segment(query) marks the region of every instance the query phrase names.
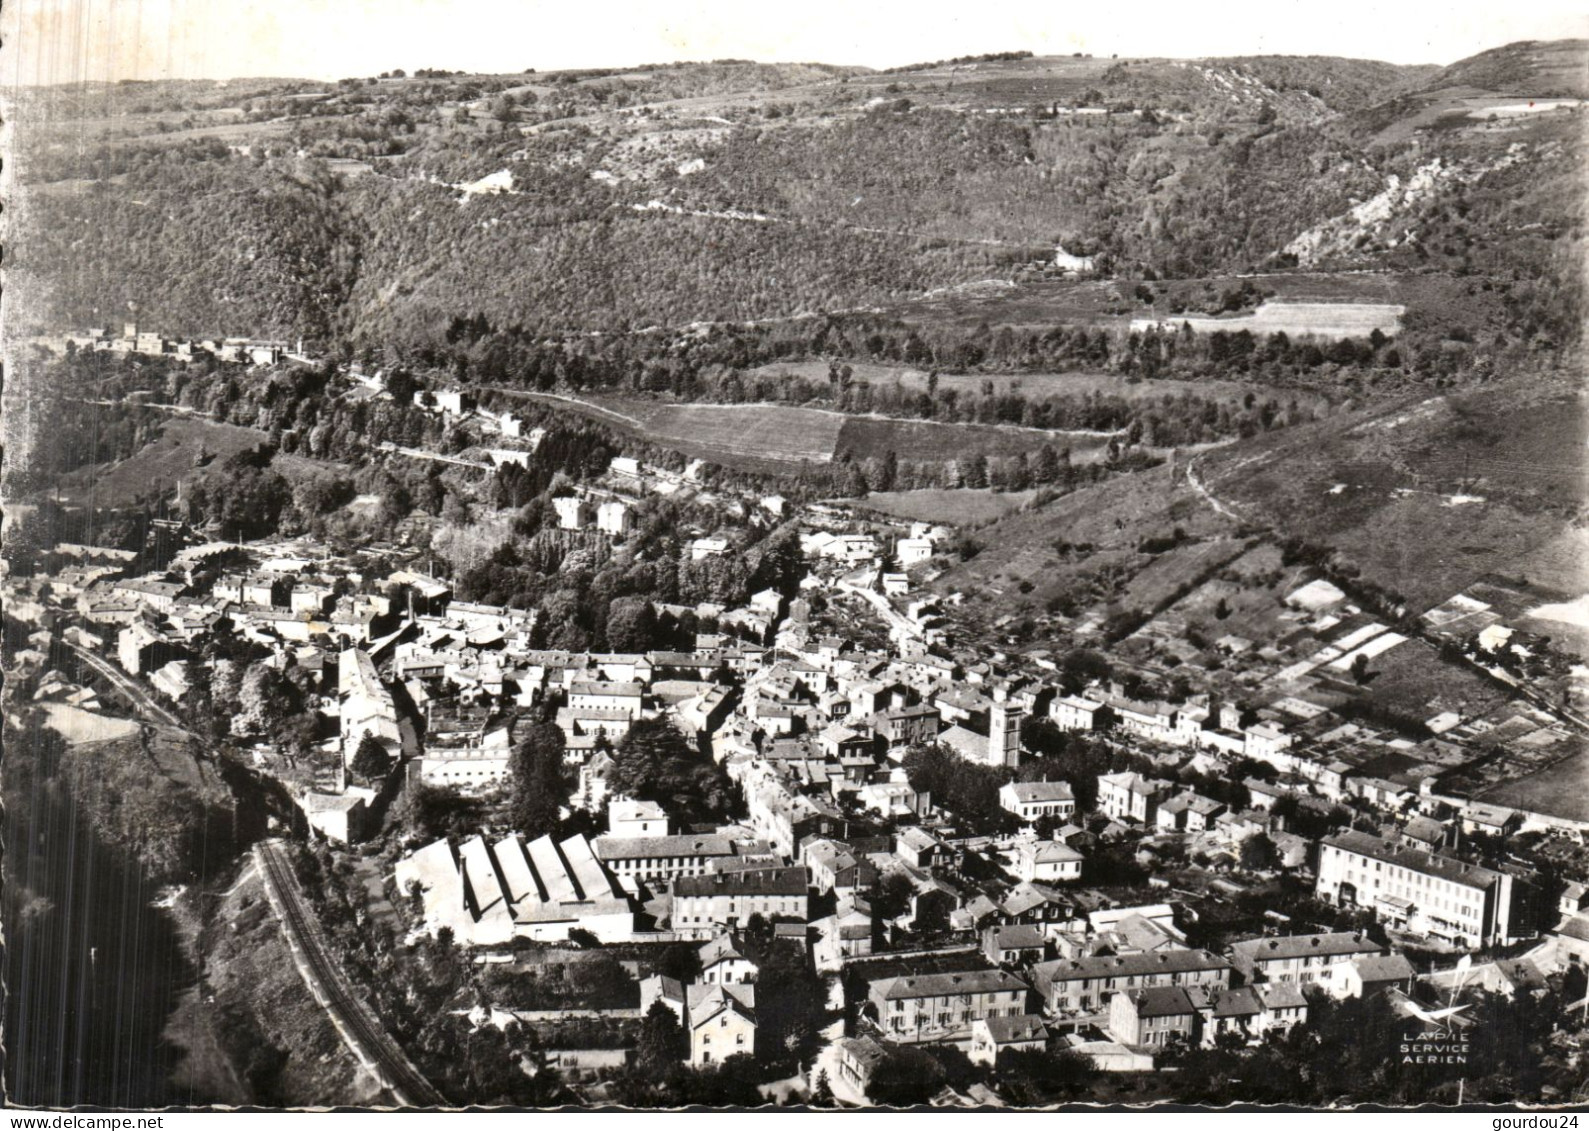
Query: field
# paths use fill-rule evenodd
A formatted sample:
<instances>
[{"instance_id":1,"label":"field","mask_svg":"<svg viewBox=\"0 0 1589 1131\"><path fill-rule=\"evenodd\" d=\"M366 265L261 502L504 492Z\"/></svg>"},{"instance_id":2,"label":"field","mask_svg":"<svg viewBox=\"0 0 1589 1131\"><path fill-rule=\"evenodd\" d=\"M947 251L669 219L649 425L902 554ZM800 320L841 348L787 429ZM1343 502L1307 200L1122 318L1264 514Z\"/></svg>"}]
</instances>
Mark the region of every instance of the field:
<instances>
[{"instance_id":1,"label":"field","mask_svg":"<svg viewBox=\"0 0 1589 1131\"><path fill-rule=\"evenodd\" d=\"M1589 821L1589 753L1579 753L1526 777L1498 786L1479 795L1479 799L1488 803L1524 809L1580 821Z\"/></svg>"},{"instance_id":2,"label":"field","mask_svg":"<svg viewBox=\"0 0 1589 1131\"><path fill-rule=\"evenodd\" d=\"M1405 595L1416 612L1439 603L1488 574L1535 577L1534 549L1547 546L1552 557L1540 568L1556 582L1583 576L1569 559L1573 542L1562 543L1562 531L1582 504L1584 426L1581 400L1512 386L1461 398L1428 398L1292 429L1202 457L1202 478L1219 498L1287 533L1338 549L1374 580ZM1576 594L1582 588L1569 584L1558 587Z\"/></svg>"},{"instance_id":3,"label":"field","mask_svg":"<svg viewBox=\"0 0 1589 1131\"><path fill-rule=\"evenodd\" d=\"M658 405L649 415L645 431L662 442L684 442L727 454L792 462L826 462L832 459L846 418L836 413L778 405Z\"/></svg>"},{"instance_id":4,"label":"field","mask_svg":"<svg viewBox=\"0 0 1589 1131\"><path fill-rule=\"evenodd\" d=\"M843 414L832 410L765 404L674 404L610 395L595 395L582 398L503 390L551 407L568 410L694 456L753 471L780 472L801 461L826 463L847 453L857 458L873 458L892 450L901 461L952 460L979 453L996 458L1035 451L1045 444L1071 448L1075 460L1082 463L1105 447L1107 436L990 425L945 423Z\"/></svg>"},{"instance_id":5,"label":"field","mask_svg":"<svg viewBox=\"0 0 1589 1131\"><path fill-rule=\"evenodd\" d=\"M1203 543L1187 543L1156 556L1130 580L1126 587L1124 601L1127 606L1148 610L1168 604L1181 590L1210 576L1239 556L1245 550L1246 542L1236 539L1217 539Z\"/></svg>"},{"instance_id":6,"label":"field","mask_svg":"<svg viewBox=\"0 0 1589 1131\"><path fill-rule=\"evenodd\" d=\"M1292 337L1341 338L1346 337L1367 338L1375 329L1392 338L1399 332L1405 308L1399 304L1272 302L1262 304L1250 314L1225 317L1178 315L1133 319L1130 324L1133 331L1146 331L1156 327L1170 332L1187 323L1196 333L1235 332L1246 330L1258 336L1284 332Z\"/></svg>"},{"instance_id":7,"label":"field","mask_svg":"<svg viewBox=\"0 0 1589 1131\"><path fill-rule=\"evenodd\" d=\"M173 417L164 424L161 436L115 466L86 466L62 478L62 501L103 506L120 506L132 503L139 497L168 490L175 484L189 482L204 470L194 462L202 451L215 456L212 465L269 440L265 431L191 417ZM291 479L301 479L334 468L334 464L298 456L278 455L273 462L274 469Z\"/></svg>"},{"instance_id":8,"label":"field","mask_svg":"<svg viewBox=\"0 0 1589 1131\"><path fill-rule=\"evenodd\" d=\"M139 725L136 721L97 714L70 705L58 703L45 703L44 710L50 727L58 732L70 743L90 743L114 740L134 735L139 731Z\"/></svg>"},{"instance_id":9,"label":"field","mask_svg":"<svg viewBox=\"0 0 1589 1131\"><path fill-rule=\"evenodd\" d=\"M1507 695L1467 666L1442 662L1433 647L1412 639L1370 659L1367 689L1372 701L1407 715L1426 720L1448 710L1467 717L1480 715L1504 705Z\"/></svg>"},{"instance_id":10,"label":"field","mask_svg":"<svg viewBox=\"0 0 1589 1131\"><path fill-rule=\"evenodd\" d=\"M1033 452L1047 444L1070 448L1077 462L1085 461L1087 452L1098 452L1106 445L1107 437L1092 434L970 424L953 424L867 417L848 417L840 433L835 456L847 452L858 458L876 456L891 450L902 460L946 460L963 458L978 453L990 456L1013 456L1022 452Z\"/></svg>"},{"instance_id":11,"label":"field","mask_svg":"<svg viewBox=\"0 0 1589 1131\"><path fill-rule=\"evenodd\" d=\"M1033 498L1035 491L1000 493L989 490L969 489L946 489L872 493L853 505L894 517L915 521L938 523L956 526L972 526L1005 516L1018 510Z\"/></svg>"},{"instance_id":12,"label":"field","mask_svg":"<svg viewBox=\"0 0 1589 1131\"><path fill-rule=\"evenodd\" d=\"M971 328L984 321L993 327L1048 328L1058 324L1122 327L1135 320L1162 320L1176 325L1189 316L1196 327L1203 304L1238 283L1250 281L1272 306L1294 307L1299 304L1364 305L1399 305L1410 314L1440 325L1465 326L1475 334L1503 324L1506 318L1501 293L1476 280L1422 274L1377 272L1298 272L1293 273L1197 278L1152 285L1160 296L1152 307L1126 295L1119 283L1090 280L1025 281L999 289L969 287L928 295L903 304L893 312L909 322L948 323ZM1250 315L1245 323L1252 331L1266 333L1278 327L1297 334L1290 326L1253 325ZM1185 313L1174 313L1170 300L1178 296L1189 304ZM1364 326L1351 332L1366 336L1371 326ZM1240 321L1233 327L1210 325L1207 329L1242 328ZM1298 320L1310 317L1292 310Z\"/></svg>"},{"instance_id":13,"label":"field","mask_svg":"<svg viewBox=\"0 0 1589 1131\"><path fill-rule=\"evenodd\" d=\"M1024 372L1000 373L938 374L937 388L979 395L988 384L998 396L1015 391L1032 398L1101 396L1117 397L1133 402L1153 402L1167 396L1190 394L1207 399L1239 400L1250 392L1262 397L1274 396L1273 386L1224 380L1185 381L1169 379L1131 380L1119 374L1079 372ZM863 362L849 362L856 383L878 386L898 385L906 390L927 391L929 374L920 369ZM820 382L827 381L828 361L823 359L771 363L753 371L757 375L788 375ZM1322 396L1287 389L1287 397L1306 407L1322 407L1326 402Z\"/></svg>"}]
</instances>

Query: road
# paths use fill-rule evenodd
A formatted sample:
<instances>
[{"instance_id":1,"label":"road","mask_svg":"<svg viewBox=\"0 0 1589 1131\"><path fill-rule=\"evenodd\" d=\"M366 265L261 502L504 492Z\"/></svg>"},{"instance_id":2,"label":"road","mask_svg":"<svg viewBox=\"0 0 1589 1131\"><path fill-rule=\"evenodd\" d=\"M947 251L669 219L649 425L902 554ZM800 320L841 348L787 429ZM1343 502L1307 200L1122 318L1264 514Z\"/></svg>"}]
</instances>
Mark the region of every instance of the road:
<instances>
[{"instance_id":1,"label":"road","mask_svg":"<svg viewBox=\"0 0 1589 1131\"><path fill-rule=\"evenodd\" d=\"M419 1072L355 993L338 965L326 951L317 920L308 907L292 869L281 852L279 842L263 841L254 847L268 895L283 926L306 983L331 1018L349 1048L360 1061L375 1071L401 1106L445 1107L445 1100Z\"/></svg>"},{"instance_id":2,"label":"road","mask_svg":"<svg viewBox=\"0 0 1589 1131\"><path fill-rule=\"evenodd\" d=\"M125 698L131 702L138 713L163 725L174 728L191 735L176 716L157 703L149 693L134 680L121 671L111 662L89 650L63 640L64 644L83 662L106 680Z\"/></svg>"}]
</instances>

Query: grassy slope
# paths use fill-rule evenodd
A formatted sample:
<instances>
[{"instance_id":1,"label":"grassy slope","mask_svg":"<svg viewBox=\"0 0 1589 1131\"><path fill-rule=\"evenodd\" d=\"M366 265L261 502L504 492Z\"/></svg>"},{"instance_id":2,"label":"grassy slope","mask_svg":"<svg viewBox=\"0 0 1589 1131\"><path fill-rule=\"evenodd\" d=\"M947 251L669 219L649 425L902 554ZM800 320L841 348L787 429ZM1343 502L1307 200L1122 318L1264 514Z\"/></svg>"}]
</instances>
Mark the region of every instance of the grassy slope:
<instances>
[{"instance_id":1,"label":"grassy slope","mask_svg":"<svg viewBox=\"0 0 1589 1131\"><path fill-rule=\"evenodd\" d=\"M128 505L137 498L170 489L175 483L188 483L205 472L193 462L203 450L216 457L212 463L223 463L227 458L270 440L265 431L193 417L174 417L165 424L160 437L120 463L108 468L96 465L85 467L62 478L62 500L108 506ZM273 462L273 468L293 480L340 469L338 464L292 455L278 455Z\"/></svg>"}]
</instances>

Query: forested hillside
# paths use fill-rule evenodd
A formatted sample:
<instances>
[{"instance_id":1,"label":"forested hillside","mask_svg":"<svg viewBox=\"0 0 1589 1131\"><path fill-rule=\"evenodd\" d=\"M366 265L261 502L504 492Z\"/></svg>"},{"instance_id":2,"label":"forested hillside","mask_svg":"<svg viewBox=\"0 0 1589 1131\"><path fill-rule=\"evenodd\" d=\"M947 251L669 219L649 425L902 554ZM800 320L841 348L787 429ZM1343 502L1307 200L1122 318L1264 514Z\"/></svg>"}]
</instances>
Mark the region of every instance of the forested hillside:
<instances>
[{"instance_id":1,"label":"forested hillside","mask_svg":"<svg viewBox=\"0 0 1589 1131\"><path fill-rule=\"evenodd\" d=\"M145 323L167 333L307 337L315 348L442 350L455 317L481 318L496 330L558 335L889 310L969 286L1002 288L1029 307L1022 325L1079 323L1118 332L1159 284L1248 273L1389 270L1505 283L1504 336L1573 340L1580 283L1582 132L1576 104L1514 107L1516 97L1568 93L1573 45L1517 44L1438 71L1332 58L1255 58L1182 62L1009 58L888 73L728 62L619 72L469 76L433 72L327 84L241 84L235 106L212 85L173 84L101 91L89 132L47 91L25 108L45 119L27 139L20 166L34 188L20 212L12 263L40 296L38 328L111 324L135 301ZM1076 261L1121 284L1121 300L1079 319L1067 305L1065 266ZM1445 313L1412 305L1407 325Z\"/></svg>"}]
</instances>

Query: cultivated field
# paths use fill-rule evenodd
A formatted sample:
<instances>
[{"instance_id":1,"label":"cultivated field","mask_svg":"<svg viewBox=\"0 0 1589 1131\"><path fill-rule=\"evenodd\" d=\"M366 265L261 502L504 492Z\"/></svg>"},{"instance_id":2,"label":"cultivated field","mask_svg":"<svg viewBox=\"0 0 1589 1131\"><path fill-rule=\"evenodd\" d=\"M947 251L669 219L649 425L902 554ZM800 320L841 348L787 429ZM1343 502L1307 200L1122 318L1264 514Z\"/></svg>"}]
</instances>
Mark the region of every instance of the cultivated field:
<instances>
[{"instance_id":1,"label":"cultivated field","mask_svg":"<svg viewBox=\"0 0 1589 1131\"><path fill-rule=\"evenodd\" d=\"M1217 317L1182 315L1131 319L1132 331L1143 332L1155 328L1171 333L1189 324L1196 333L1235 332L1245 330L1259 336L1282 332L1294 338L1367 338L1375 329L1392 338L1399 332L1406 308L1399 304L1277 302L1268 300L1250 314Z\"/></svg>"},{"instance_id":2,"label":"cultivated field","mask_svg":"<svg viewBox=\"0 0 1589 1131\"><path fill-rule=\"evenodd\" d=\"M1150 402L1187 393L1206 399L1239 400L1250 392L1264 398L1277 395L1273 386L1222 380L1186 381L1168 379L1130 380L1119 374L1076 372L1029 372L1021 373L998 373L938 374L938 389L980 395L989 384L997 395L1018 392L1030 398L1102 396L1119 397L1132 402ZM909 367L850 361L854 380L875 386L898 386L911 391L926 391L929 383L928 371ZM759 376L793 376L826 383L829 363L823 359L774 362L752 372ZM1285 396L1306 407L1323 407L1326 398L1308 392L1286 389Z\"/></svg>"},{"instance_id":3,"label":"cultivated field","mask_svg":"<svg viewBox=\"0 0 1589 1131\"><path fill-rule=\"evenodd\" d=\"M845 420L834 455L847 452L858 458L877 456L891 450L902 460L947 460L964 458L978 453L990 456L1013 456L1022 452L1033 453L1046 444L1070 449L1075 462L1085 462L1089 453L1097 454L1106 446L1108 437L1088 433L1054 432L1023 428L970 424L955 424L867 417L850 417Z\"/></svg>"},{"instance_id":4,"label":"cultivated field","mask_svg":"<svg viewBox=\"0 0 1589 1131\"><path fill-rule=\"evenodd\" d=\"M1589 820L1589 753L1582 753L1566 759L1533 774L1499 786L1480 794L1479 799L1487 803L1520 808L1579 821Z\"/></svg>"},{"instance_id":5,"label":"cultivated field","mask_svg":"<svg viewBox=\"0 0 1589 1131\"><path fill-rule=\"evenodd\" d=\"M683 441L728 454L793 462L826 462L832 459L846 418L836 413L778 405L698 405L657 406L649 415L644 429L657 439L666 442Z\"/></svg>"},{"instance_id":6,"label":"cultivated field","mask_svg":"<svg viewBox=\"0 0 1589 1131\"><path fill-rule=\"evenodd\" d=\"M895 492L877 492L855 502L855 506L903 519L959 526L974 525L1002 517L1018 510L1033 498L1035 491L1000 493L989 490L971 489L948 489Z\"/></svg>"}]
</instances>

